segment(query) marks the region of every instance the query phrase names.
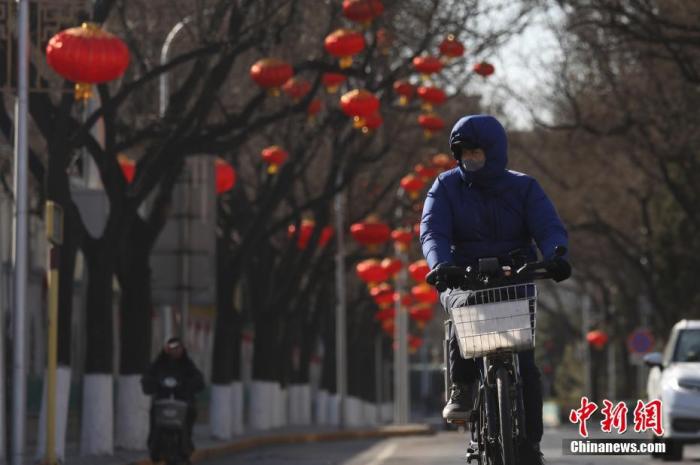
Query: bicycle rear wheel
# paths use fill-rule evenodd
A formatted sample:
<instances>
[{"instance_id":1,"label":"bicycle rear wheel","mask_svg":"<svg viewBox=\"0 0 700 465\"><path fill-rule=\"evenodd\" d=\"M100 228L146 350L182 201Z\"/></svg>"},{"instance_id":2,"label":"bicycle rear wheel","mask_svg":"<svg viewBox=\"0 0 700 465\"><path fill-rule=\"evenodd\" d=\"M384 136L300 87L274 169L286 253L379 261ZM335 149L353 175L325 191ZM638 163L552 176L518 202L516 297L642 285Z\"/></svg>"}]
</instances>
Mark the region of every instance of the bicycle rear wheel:
<instances>
[{"instance_id":1,"label":"bicycle rear wheel","mask_svg":"<svg viewBox=\"0 0 700 465\"><path fill-rule=\"evenodd\" d=\"M512 410L510 392L510 378L508 372L505 367L502 366L496 370L496 376L498 400L499 419L501 451L503 465L515 465L512 416Z\"/></svg>"}]
</instances>

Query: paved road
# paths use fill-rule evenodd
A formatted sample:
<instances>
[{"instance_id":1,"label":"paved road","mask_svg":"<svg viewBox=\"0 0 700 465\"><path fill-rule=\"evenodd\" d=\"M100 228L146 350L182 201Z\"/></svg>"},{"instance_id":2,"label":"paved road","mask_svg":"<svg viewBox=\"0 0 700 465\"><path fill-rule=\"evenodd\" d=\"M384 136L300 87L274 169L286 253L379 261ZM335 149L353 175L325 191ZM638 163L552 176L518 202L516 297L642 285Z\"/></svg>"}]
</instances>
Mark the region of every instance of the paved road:
<instances>
[{"instance_id":1,"label":"paved road","mask_svg":"<svg viewBox=\"0 0 700 465\"><path fill-rule=\"evenodd\" d=\"M202 462L202 465L440 465L464 464L464 433L454 431L440 433L434 436L422 436L377 440L345 441L344 442L273 446L233 455L226 458ZM664 462L653 461L647 456L562 456L562 438L576 438L576 430L569 428L547 430L542 444L544 453L550 465L589 465L597 464L614 465L655 464L659 465ZM686 447L684 463L700 463L700 446Z\"/></svg>"}]
</instances>

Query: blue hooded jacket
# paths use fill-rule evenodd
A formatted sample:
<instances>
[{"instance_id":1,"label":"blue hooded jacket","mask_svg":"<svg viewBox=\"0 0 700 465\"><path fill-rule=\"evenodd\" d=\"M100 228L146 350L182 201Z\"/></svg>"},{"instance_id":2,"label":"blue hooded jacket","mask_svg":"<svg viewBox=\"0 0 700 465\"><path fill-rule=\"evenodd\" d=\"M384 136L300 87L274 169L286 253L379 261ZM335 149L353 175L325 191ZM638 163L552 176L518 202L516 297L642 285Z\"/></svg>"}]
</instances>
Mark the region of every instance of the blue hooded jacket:
<instances>
[{"instance_id":1,"label":"blue hooded jacket","mask_svg":"<svg viewBox=\"0 0 700 465\"><path fill-rule=\"evenodd\" d=\"M464 266L477 264L478 258L491 257L507 257L510 251L527 248L529 260L537 260L537 255L533 243L533 238L545 259L553 258L555 246L568 246L567 233L552 203L536 180L528 175L507 169L507 138L504 128L494 117L486 115L472 115L461 118L454 126L450 138L450 143L459 140L476 144L484 150L486 158L485 166L476 172L467 172L461 166L440 174L428 193L424 205L420 229L420 238L424 255L431 269L441 263Z\"/></svg>"}]
</instances>

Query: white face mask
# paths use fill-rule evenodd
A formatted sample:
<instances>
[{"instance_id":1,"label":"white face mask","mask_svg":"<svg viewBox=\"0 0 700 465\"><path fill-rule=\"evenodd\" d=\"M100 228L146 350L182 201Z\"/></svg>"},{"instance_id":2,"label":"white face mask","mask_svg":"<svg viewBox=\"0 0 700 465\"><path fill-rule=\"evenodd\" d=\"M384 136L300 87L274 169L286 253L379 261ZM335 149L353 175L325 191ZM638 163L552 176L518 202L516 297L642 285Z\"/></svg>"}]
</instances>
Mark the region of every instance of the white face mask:
<instances>
[{"instance_id":1,"label":"white face mask","mask_svg":"<svg viewBox=\"0 0 700 465\"><path fill-rule=\"evenodd\" d=\"M473 172L477 171L481 169L485 166L486 161L484 157L480 160L468 159L464 159L461 161L462 165L467 172Z\"/></svg>"}]
</instances>

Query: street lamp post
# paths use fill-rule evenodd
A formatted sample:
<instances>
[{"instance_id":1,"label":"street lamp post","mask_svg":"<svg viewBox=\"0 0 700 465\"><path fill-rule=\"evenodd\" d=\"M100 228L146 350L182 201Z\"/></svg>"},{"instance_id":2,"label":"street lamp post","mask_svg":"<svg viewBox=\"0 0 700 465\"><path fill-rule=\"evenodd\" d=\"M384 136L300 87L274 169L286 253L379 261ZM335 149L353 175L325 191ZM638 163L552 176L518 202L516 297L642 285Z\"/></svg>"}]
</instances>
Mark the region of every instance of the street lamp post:
<instances>
[{"instance_id":1,"label":"street lamp post","mask_svg":"<svg viewBox=\"0 0 700 465\"><path fill-rule=\"evenodd\" d=\"M395 303L395 332L394 337L395 341L394 364L394 424L408 424L410 413L410 402L408 362L408 315L407 310L402 303L402 299L398 298ZM408 290L408 281L407 276L408 256L405 251L399 251L398 256L403 265L396 279L396 290L400 296ZM399 204L395 212L396 223L400 224L404 215L404 207L405 193L401 188L398 193Z\"/></svg>"},{"instance_id":2,"label":"street lamp post","mask_svg":"<svg viewBox=\"0 0 700 465\"><path fill-rule=\"evenodd\" d=\"M14 279L13 333L13 395L12 408L13 412L12 431L12 465L22 465L25 445L26 367L25 336L28 239L28 130L28 71L29 49L29 0L18 0L17 30L18 40L17 66L18 70L17 87L17 96L15 108L15 128L14 181L15 207L13 249Z\"/></svg>"},{"instance_id":3,"label":"street lamp post","mask_svg":"<svg viewBox=\"0 0 700 465\"><path fill-rule=\"evenodd\" d=\"M336 374L336 393L339 398L339 426L344 428L346 423L345 412L345 407L347 391L347 375L346 306L346 284L344 230L344 202L343 191L339 190L336 194L334 203L336 227L336 241L337 246L336 255ZM338 174L338 185L342 180Z\"/></svg>"},{"instance_id":4,"label":"street lamp post","mask_svg":"<svg viewBox=\"0 0 700 465\"><path fill-rule=\"evenodd\" d=\"M185 189L180 216L181 225L180 232L181 246L178 263L178 272L181 282L179 286L180 314L179 322L176 321L176 331L180 337L185 338L189 309L189 261L187 257L190 234L190 223L189 180L189 175L185 174L186 178ZM192 20L192 16L187 16L173 27L168 34L161 49L160 60L161 67L167 63L171 44L183 28ZM164 118L167 109L169 90L168 72L164 72L159 75L159 117ZM171 321L169 317L164 319L168 322ZM174 334L166 334L167 337Z\"/></svg>"}]
</instances>

